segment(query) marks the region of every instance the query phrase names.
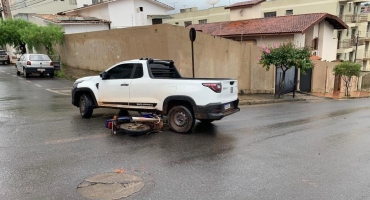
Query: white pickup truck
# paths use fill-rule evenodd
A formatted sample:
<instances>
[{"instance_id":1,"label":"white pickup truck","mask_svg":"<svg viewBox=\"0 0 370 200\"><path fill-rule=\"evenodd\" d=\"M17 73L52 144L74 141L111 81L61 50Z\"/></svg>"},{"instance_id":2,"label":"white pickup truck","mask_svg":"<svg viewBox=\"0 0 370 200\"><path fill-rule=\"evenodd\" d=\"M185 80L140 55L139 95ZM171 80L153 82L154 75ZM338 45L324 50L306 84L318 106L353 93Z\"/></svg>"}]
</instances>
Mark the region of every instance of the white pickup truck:
<instances>
[{"instance_id":1,"label":"white pickup truck","mask_svg":"<svg viewBox=\"0 0 370 200\"><path fill-rule=\"evenodd\" d=\"M112 108L137 111L152 112L167 116L170 127L174 132L184 133L192 131L196 119L205 123L209 123L215 120L219 120L226 116L239 111L238 104L238 81L234 79L182 78L176 68L173 61L169 60L154 60L150 58L142 58L135 60L131 60L118 63L104 71L98 76L93 76L81 78L75 81L72 91L72 104L80 108L80 113L83 118L91 118L94 108Z\"/></svg>"}]
</instances>

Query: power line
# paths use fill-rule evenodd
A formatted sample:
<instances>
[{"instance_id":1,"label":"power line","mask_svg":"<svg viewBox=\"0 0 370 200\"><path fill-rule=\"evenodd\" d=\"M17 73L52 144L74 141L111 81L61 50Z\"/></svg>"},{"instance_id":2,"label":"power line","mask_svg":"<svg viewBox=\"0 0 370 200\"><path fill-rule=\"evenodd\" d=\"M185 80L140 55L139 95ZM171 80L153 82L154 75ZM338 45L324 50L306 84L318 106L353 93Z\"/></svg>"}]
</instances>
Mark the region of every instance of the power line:
<instances>
[{"instance_id":1,"label":"power line","mask_svg":"<svg viewBox=\"0 0 370 200\"><path fill-rule=\"evenodd\" d=\"M33 7L31 8L35 7L47 4L52 3L55 1L53 0L49 2L44 3L39 5L35 5L36 4L38 4L44 1L44 2L47 0L41 0L43 1L37 0L35 0L33 3L26 6L20 7L21 8L12 9L12 11L17 10L28 7ZM35 6L33 6L34 4Z\"/></svg>"},{"instance_id":2,"label":"power line","mask_svg":"<svg viewBox=\"0 0 370 200\"><path fill-rule=\"evenodd\" d=\"M24 1L18 2L14 4L13 3L10 7L14 9L18 9L30 6L31 5L33 5L37 3L40 3L47 0L33 0L29 1L25 0Z\"/></svg>"}]
</instances>

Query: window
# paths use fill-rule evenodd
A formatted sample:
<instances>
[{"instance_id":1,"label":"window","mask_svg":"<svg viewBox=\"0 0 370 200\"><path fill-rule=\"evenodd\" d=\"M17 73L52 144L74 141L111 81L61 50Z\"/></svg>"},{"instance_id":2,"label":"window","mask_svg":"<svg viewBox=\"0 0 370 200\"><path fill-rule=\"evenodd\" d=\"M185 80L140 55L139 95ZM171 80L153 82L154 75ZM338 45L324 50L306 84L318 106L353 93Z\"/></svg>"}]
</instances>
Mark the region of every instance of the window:
<instances>
[{"instance_id":1,"label":"window","mask_svg":"<svg viewBox=\"0 0 370 200\"><path fill-rule=\"evenodd\" d=\"M349 12L351 12L352 8L352 3L347 4L349 5Z\"/></svg>"},{"instance_id":2,"label":"window","mask_svg":"<svg viewBox=\"0 0 370 200\"><path fill-rule=\"evenodd\" d=\"M199 24L206 24L207 23L207 19L202 19L204 20L199 20Z\"/></svg>"},{"instance_id":3,"label":"window","mask_svg":"<svg viewBox=\"0 0 370 200\"><path fill-rule=\"evenodd\" d=\"M314 38L316 39L313 39L312 45L313 49L314 50L318 50L318 38Z\"/></svg>"},{"instance_id":4,"label":"window","mask_svg":"<svg viewBox=\"0 0 370 200\"><path fill-rule=\"evenodd\" d=\"M30 61L48 61L51 59L46 55L30 55L29 58Z\"/></svg>"},{"instance_id":5,"label":"window","mask_svg":"<svg viewBox=\"0 0 370 200\"><path fill-rule=\"evenodd\" d=\"M92 0L92 4L97 4L99 1L100 0Z\"/></svg>"},{"instance_id":6,"label":"window","mask_svg":"<svg viewBox=\"0 0 370 200\"><path fill-rule=\"evenodd\" d=\"M286 15L293 15L293 10L286 10Z\"/></svg>"},{"instance_id":7,"label":"window","mask_svg":"<svg viewBox=\"0 0 370 200\"><path fill-rule=\"evenodd\" d=\"M192 21L185 21L184 23L185 27L192 25Z\"/></svg>"},{"instance_id":8,"label":"window","mask_svg":"<svg viewBox=\"0 0 370 200\"><path fill-rule=\"evenodd\" d=\"M265 13L264 14L265 19L266 18L271 17L276 17L276 12L267 12Z\"/></svg>"},{"instance_id":9,"label":"window","mask_svg":"<svg viewBox=\"0 0 370 200\"><path fill-rule=\"evenodd\" d=\"M143 12L143 7L139 7L138 10L139 12Z\"/></svg>"},{"instance_id":10,"label":"window","mask_svg":"<svg viewBox=\"0 0 370 200\"><path fill-rule=\"evenodd\" d=\"M158 24L162 24L162 19L152 19L152 25Z\"/></svg>"},{"instance_id":11,"label":"window","mask_svg":"<svg viewBox=\"0 0 370 200\"><path fill-rule=\"evenodd\" d=\"M175 22L175 25L179 25L179 22Z\"/></svg>"},{"instance_id":12,"label":"window","mask_svg":"<svg viewBox=\"0 0 370 200\"><path fill-rule=\"evenodd\" d=\"M136 64L135 72L133 77L134 79L138 78L142 78L143 76L143 68L141 64Z\"/></svg>"},{"instance_id":13,"label":"window","mask_svg":"<svg viewBox=\"0 0 370 200\"><path fill-rule=\"evenodd\" d=\"M122 64L110 69L107 73L107 79L131 79L131 75L133 71L134 65L135 64Z\"/></svg>"},{"instance_id":14,"label":"window","mask_svg":"<svg viewBox=\"0 0 370 200\"><path fill-rule=\"evenodd\" d=\"M77 0L69 0L69 4L72 5L77 5Z\"/></svg>"}]
</instances>

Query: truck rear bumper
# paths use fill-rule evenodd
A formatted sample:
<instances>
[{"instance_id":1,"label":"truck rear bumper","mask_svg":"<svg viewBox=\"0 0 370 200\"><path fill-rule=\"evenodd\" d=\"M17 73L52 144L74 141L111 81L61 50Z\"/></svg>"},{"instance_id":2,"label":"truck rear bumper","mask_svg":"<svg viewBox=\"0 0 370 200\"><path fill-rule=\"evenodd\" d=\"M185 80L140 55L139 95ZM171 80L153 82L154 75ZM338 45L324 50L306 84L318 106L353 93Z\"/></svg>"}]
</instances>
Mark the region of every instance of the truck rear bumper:
<instances>
[{"instance_id":1,"label":"truck rear bumper","mask_svg":"<svg viewBox=\"0 0 370 200\"><path fill-rule=\"evenodd\" d=\"M211 104L204 106L197 106L196 109L195 115L196 119L206 119L219 120L226 116L233 114L241 110L238 108L239 100L240 99L235 100L235 101L224 104Z\"/></svg>"}]
</instances>

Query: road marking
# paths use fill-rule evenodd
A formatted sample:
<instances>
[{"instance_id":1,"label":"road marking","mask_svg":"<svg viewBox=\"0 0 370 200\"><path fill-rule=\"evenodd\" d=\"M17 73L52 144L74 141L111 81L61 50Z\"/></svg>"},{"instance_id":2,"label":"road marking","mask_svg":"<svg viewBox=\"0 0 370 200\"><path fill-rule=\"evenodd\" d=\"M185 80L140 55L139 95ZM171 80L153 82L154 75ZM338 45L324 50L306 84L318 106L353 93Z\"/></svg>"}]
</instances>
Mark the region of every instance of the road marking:
<instances>
[{"instance_id":1,"label":"road marking","mask_svg":"<svg viewBox=\"0 0 370 200\"><path fill-rule=\"evenodd\" d=\"M15 77L17 75L11 75Z\"/></svg>"},{"instance_id":2,"label":"road marking","mask_svg":"<svg viewBox=\"0 0 370 200\"><path fill-rule=\"evenodd\" d=\"M1 72L6 73L5 71L1 71Z\"/></svg>"},{"instance_id":3,"label":"road marking","mask_svg":"<svg viewBox=\"0 0 370 200\"><path fill-rule=\"evenodd\" d=\"M70 90L61 90L57 91L52 89L45 89L48 91L59 94L68 96L72 95L70 93ZM64 93L62 92L67 92L65 93ZM65 94L67 93L68 93L69 94Z\"/></svg>"},{"instance_id":4,"label":"road marking","mask_svg":"<svg viewBox=\"0 0 370 200\"><path fill-rule=\"evenodd\" d=\"M97 134L99 135L95 135L83 137L79 137L63 139L57 140L48 141L44 142L45 145L56 144L60 144L73 142L89 139L96 139L101 138L108 137L111 135L109 134Z\"/></svg>"},{"instance_id":5,"label":"road marking","mask_svg":"<svg viewBox=\"0 0 370 200\"><path fill-rule=\"evenodd\" d=\"M30 81L26 81L30 83L32 82Z\"/></svg>"},{"instance_id":6,"label":"road marking","mask_svg":"<svg viewBox=\"0 0 370 200\"><path fill-rule=\"evenodd\" d=\"M34 84L38 87L44 87L38 84Z\"/></svg>"},{"instance_id":7,"label":"road marking","mask_svg":"<svg viewBox=\"0 0 370 200\"><path fill-rule=\"evenodd\" d=\"M9 75L10 75L10 73L6 73Z\"/></svg>"}]
</instances>

